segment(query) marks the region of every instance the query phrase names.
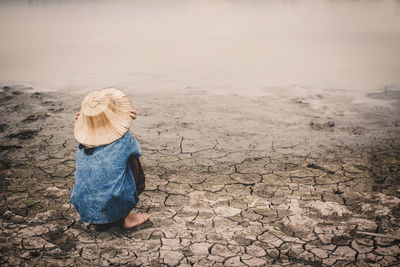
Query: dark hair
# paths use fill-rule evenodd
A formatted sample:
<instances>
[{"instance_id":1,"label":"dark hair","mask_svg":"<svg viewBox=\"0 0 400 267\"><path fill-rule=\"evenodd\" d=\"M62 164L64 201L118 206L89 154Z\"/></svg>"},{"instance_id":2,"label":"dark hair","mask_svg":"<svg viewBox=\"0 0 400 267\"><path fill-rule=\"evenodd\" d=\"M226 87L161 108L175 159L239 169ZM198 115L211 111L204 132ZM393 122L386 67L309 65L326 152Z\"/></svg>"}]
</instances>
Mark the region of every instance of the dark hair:
<instances>
[{"instance_id":1,"label":"dark hair","mask_svg":"<svg viewBox=\"0 0 400 267\"><path fill-rule=\"evenodd\" d=\"M94 150L94 148L86 148L84 145L80 144L79 145L79 149L84 149L85 154L90 155L92 155Z\"/></svg>"}]
</instances>

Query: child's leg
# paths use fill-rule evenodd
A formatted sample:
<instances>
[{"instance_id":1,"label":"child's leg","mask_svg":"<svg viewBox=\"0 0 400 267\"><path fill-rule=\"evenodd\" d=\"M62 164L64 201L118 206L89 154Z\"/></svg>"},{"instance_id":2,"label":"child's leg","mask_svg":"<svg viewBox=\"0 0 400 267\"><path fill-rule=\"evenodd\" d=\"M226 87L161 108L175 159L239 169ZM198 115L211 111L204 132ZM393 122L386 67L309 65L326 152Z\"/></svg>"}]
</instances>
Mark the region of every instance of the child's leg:
<instances>
[{"instance_id":1,"label":"child's leg","mask_svg":"<svg viewBox=\"0 0 400 267\"><path fill-rule=\"evenodd\" d=\"M131 211L125 218L124 220L123 227L127 229L130 228L137 226L143 223L149 219L151 217L147 214L134 213Z\"/></svg>"}]
</instances>

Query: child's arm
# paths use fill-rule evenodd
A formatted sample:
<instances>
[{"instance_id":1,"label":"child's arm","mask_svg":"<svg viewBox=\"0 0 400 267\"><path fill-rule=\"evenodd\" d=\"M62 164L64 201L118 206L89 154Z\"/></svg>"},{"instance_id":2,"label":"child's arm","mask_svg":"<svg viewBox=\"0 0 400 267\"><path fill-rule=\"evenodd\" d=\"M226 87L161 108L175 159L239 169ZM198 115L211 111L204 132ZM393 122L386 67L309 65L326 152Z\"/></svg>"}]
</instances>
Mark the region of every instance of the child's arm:
<instances>
[{"instance_id":1,"label":"child's arm","mask_svg":"<svg viewBox=\"0 0 400 267\"><path fill-rule=\"evenodd\" d=\"M134 132L130 129L129 130L135 138L137 141L138 139L138 138Z\"/></svg>"},{"instance_id":2,"label":"child's arm","mask_svg":"<svg viewBox=\"0 0 400 267\"><path fill-rule=\"evenodd\" d=\"M130 116L133 118L131 119L136 119L137 117L138 112L134 109L130 109L132 110L129 110ZM130 129L129 130L135 138L137 140L138 138L134 132Z\"/></svg>"},{"instance_id":3,"label":"child's arm","mask_svg":"<svg viewBox=\"0 0 400 267\"><path fill-rule=\"evenodd\" d=\"M141 149L137 140L137 137L133 131L129 129L130 133L131 133L130 142L128 142L128 146L127 146L130 151L129 155L135 155L133 156L139 157L143 154L142 153Z\"/></svg>"}]
</instances>

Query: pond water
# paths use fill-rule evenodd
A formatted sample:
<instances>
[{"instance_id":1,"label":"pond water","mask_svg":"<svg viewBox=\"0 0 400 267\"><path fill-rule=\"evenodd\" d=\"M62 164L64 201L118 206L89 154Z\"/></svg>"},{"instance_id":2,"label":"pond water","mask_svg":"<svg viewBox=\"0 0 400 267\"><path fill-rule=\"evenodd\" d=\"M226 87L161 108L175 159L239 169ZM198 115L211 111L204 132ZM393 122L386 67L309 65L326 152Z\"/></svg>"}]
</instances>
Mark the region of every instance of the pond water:
<instances>
[{"instance_id":1,"label":"pond water","mask_svg":"<svg viewBox=\"0 0 400 267\"><path fill-rule=\"evenodd\" d=\"M0 83L25 84L48 90L89 90L112 86L143 92L174 90L202 90L227 93L260 94L272 87L301 87L346 89L365 92L378 90L386 86L400 86L400 0L372 1L285 0L281 1L198 0L96 1L43 1L0 1Z\"/></svg>"}]
</instances>

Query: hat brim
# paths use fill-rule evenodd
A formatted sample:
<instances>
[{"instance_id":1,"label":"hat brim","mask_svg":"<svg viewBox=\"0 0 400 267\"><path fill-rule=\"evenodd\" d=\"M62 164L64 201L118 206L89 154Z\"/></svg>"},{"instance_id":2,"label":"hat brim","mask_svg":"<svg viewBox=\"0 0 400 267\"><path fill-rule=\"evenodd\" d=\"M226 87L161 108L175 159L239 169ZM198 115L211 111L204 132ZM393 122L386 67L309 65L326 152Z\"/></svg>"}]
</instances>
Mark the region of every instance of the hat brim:
<instances>
[{"instance_id":1,"label":"hat brim","mask_svg":"<svg viewBox=\"0 0 400 267\"><path fill-rule=\"evenodd\" d=\"M74 134L77 141L85 146L90 147L100 146L112 143L124 135L129 128L132 119L129 112L133 107L129 97L124 93L118 89L114 88L108 88L101 90L101 93L108 94L117 102L113 109L106 109L100 114L96 116L86 116L81 107L81 112L74 124Z\"/></svg>"}]
</instances>

